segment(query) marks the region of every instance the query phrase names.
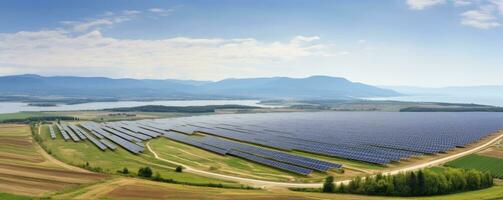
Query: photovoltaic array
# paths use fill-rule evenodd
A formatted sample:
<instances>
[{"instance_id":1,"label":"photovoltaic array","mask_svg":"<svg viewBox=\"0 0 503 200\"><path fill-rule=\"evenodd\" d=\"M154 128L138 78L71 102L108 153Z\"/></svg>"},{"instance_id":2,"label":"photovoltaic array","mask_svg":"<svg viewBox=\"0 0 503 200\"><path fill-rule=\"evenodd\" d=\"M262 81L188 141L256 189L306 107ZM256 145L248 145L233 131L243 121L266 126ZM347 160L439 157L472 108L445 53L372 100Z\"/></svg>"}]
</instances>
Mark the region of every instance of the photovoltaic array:
<instances>
[{"instance_id":1,"label":"photovoltaic array","mask_svg":"<svg viewBox=\"0 0 503 200\"><path fill-rule=\"evenodd\" d=\"M265 165L291 172L306 175L314 171L324 171L343 167L338 164L288 153L293 150L383 165L415 156L445 152L457 147L464 147L497 131L503 129L503 114L497 113L415 113L381 112L301 112L295 113L226 114L163 119L102 123L86 122L79 124L93 134L93 137L74 125L57 125L64 139L78 141L88 138L103 150L107 148L114 149L112 142L134 153L144 152L143 141L160 136L222 155L235 156Z\"/></svg>"}]
</instances>

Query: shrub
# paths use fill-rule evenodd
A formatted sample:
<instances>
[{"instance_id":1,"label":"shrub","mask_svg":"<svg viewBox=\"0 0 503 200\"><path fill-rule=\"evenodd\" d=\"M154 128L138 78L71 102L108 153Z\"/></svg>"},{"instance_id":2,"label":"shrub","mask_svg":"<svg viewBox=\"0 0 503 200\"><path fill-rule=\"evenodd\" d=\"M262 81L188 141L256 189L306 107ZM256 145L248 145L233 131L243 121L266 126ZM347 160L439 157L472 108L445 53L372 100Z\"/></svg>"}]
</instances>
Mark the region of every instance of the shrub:
<instances>
[{"instance_id":1,"label":"shrub","mask_svg":"<svg viewBox=\"0 0 503 200\"><path fill-rule=\"evenodd\" d=\"M150 167L143 167L145 168L140 168L138 172L138 176L147 178L151 178L153 173Z\"/></svg>"}]
</instances>

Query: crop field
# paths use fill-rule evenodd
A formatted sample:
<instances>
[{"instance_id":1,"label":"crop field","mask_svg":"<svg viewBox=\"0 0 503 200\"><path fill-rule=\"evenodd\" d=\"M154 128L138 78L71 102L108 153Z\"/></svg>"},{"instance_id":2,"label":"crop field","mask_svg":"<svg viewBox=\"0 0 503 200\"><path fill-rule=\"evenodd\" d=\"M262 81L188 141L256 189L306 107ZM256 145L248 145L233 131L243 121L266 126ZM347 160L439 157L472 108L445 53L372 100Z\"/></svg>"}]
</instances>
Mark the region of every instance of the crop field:
<instances>
[{"instance_id":1,"label":"crop field","mask_svg":"<svg viewBox=\"0 0 503 200\"><path fill-rule=\"evenodd\" d=\"M90 167L96 168L99 167L106 173L116 173L116 171L121 170L126 166L130 172L135 173L137 172L139 168L148 166L152 168L154 172L158 172L163 177L170 178L180 182L203 183L220 183L230 185L238 185L232 182L225 181L208 178L188 173L176 173L174 170L176 166L170 163L164 162L156 159L148 152L138 155L133 154L121 148L118 148L114 151L102 151L95 146L88 140L82 141L77 143L66 141L61 138L61 134L57 133L56 139L51 139L47 125L44 125L41 130L41 134L43 138L44 143L51 152L54 157L62 161L76 166L80 166L89 163Z\"/></svg>"},{"instance_id":2,"label":"crop field","mask_svg":"<svg viewBox=\"0 0 503 200\"><path fill-rule=\"evenodd\" d=\"M0 192L4 192L25 195L39 196L48 194L62 189L76 187L83 184L87 184L99 181L107 177L101 174L86 172L82 170L68 169L61 165L57 162L47 158L41 148L32 141L30 128L25 125L0 125Z\"/></svg>"},{"instance_id":3,"label":"crop field","mask_svg":"<svg viewBox=\"0 0 503 200\"><path fill-rule=\"evenodd\" d=\"M482 171L488 171L494 176L499 178L503 178L503 159L492 157L473 154L475 155L469 155L455 160L450 162L446 163L446 167L447 166L466 169L476 169Z\"/></svg>"},{"instance_id":4,"label":"crop field","mask_svg":"<svg viewBox=\"0 0 503 200\"><path fill-rule=\"evenodd\" d=\"M117 178L106 182L65 192L54 196L51 199L113 199L134 200L138 199L159 200L166 199L189 200L195 199L206 200L222 200L226 199L241 200L314 200L327 199L368 200L382 200L386 199L405 200L471 200L475 199L488 200L503 199L503 187L501 183L491 188L475 191L433 197L409 198L385 197L339 194L309 193L311 192L296 192L285 190L275 190L271 191L265 190L241 190L213 188L206 188L160 183L138 179L126 178Z\"/></svg>"}]
</instances>

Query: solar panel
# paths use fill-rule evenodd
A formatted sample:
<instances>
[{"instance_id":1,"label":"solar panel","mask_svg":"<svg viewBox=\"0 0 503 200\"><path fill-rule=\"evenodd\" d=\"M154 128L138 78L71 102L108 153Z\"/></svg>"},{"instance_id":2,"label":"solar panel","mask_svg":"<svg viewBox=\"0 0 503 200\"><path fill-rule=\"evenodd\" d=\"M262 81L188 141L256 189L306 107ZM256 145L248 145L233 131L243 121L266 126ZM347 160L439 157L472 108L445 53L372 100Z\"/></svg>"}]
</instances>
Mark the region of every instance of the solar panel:
<instances>
[{"instance_id":1,"label":"solar panel","mask_svg":"<svg viewBox=\"0 0 503 200\"><path fill-rule=\"evenodd\" d=\"M56 137L56 135L52 126L53 125L49 125L49 127L50 135L51 139L55 139Z\"/></svg>"},{"instance_id":2,"label":"solar panel","mask_svg":"<svg viewBox=\"0 0 503 200\"><path fill-rule=\"evenodd\" d=\"M61 125L57 124L56 125L56 126L58 129L60 133L65 141L69 140L70 138L66 131L66 130L63 129Z\"/></svg>"}]
</instances>

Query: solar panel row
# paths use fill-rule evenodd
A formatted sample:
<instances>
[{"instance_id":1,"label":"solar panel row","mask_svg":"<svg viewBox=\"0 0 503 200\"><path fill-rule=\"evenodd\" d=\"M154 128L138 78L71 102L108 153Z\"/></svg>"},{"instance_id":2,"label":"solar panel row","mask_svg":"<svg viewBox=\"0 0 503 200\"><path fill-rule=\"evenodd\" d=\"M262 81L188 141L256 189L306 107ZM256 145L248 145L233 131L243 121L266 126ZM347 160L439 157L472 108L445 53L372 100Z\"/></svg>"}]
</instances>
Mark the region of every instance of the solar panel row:
<instances>
[{"instance_id":1,"label":"solar panel row","mask_svg":"<svg viewBox=\"0 0 503 200\"><path fill-rule=\"evenodd\" d=\"M163 130L177 129L175 127L192 126L193 130L179 132L188 132L199 131L222 137L244 142L262 145L283 150L300 150L312 153L338 157L380 164L385 164L398 161L425 154L434 154L448 151L458 147L462 147L481 139L498 130L503 129L503 115L498 113L388 113L366 112L316 112L312 113L279 113L217 115L188 117L173 119L144 120L137 122Z\"/></svg>"},{"instance_id":2,"label":"solar panel row","mask_svg":"<svg viewBox=\"0 0 503 200\"><path fill-rule=\"evenodd\" d=\"M327 171L334 168L341 168L341 165L320 160L289 154L283 152L275 151L263 148L241 143L225 140L217 137L206 135L208 136L199 136L195 137L176 132L170 132L163 135L166 137L173 140L194 146L219 154L225 155L232 150L236 150L244 152L266 159L288 164L299 166L299 167L312 169L320 171Z\"/></svg>"},{"instance_id":3,"label":"solar panel row","mask_svg":"<svg viewBox=\"0 0 503 200\"><path fill-rule=\"evenodd\" d=\"M72 140L76 142L80 141L80 139L70 128L69 129L67 125L63 124L61 124L61 126L66 133L70 136Z\"/></svg>"},{"instance_id":4,"label":"solar panel row","mask_svg":"<svg viewBox=\"0 0 503 200\"><path fill-rule=\"evenodd\" d=\"M61 125L57 124L56 125L56 126L58 129L60 133L65 141L69 140L70 138L66 131L63 129Z\"/></svg>"},{"instance_id":5,"label":"solar panel row","mask_svg":"<svg viewBox=\"0 0 503 200\"><path fill-rule=\"evenodd\" d=\"M228 154L245 159L262 164L275 168L278 168L287 171L299 174L305 175L309 175L312 171L312 170L292 165L268 159L243 152L235 150L232 150L228 152Z\"/></svg>"},{"instance_id":6,"label":"solar panel row","mask_svg":"<svg viewBox=\"0 0 503 200\"><path fill-rule=\"evenodd\" d=\"M49 127L50 135L51 139L55 139L56 137L56 135L52 125L49 125Z\"/></svg>"}]
</instances>

